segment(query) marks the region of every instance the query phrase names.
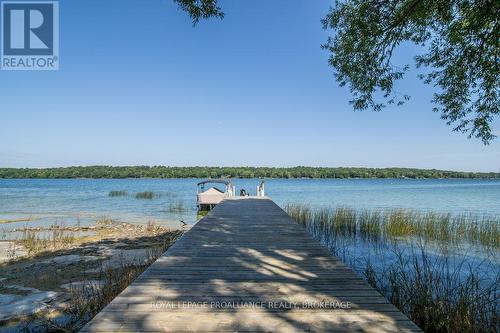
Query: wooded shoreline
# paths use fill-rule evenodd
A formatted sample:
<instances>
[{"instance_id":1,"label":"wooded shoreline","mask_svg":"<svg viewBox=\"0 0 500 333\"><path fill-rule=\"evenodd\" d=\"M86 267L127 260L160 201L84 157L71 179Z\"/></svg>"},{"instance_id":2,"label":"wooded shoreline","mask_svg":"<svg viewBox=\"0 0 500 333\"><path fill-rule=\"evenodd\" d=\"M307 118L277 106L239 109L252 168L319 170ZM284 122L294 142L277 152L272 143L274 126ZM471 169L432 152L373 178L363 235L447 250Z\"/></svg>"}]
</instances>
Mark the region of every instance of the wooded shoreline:
<instances>
[{"instance_id":1,"label":"wooded shoreline","mask_svg":"<svg viewBox=\"0 0 500 333\"><path fill-rule=\"evenodd\" d=\"M78 166L74 167L46 168L0 168L0 178L7 179L17 179L30 178L43 179L82 178L101 179L146 178L219 178L223 177L234 178L286 178L290 179L301 178L328 179L371 178L399 178L422 179L439 179L443 178L450 179L454 178L461 179L500 179L500 173L488 172L465 172L430 169L398 168L364 168L338 167L334 168L326 167L301 167L303 166L285 168L277 167L205 167L201 166L193 167L145 166Z\"/></svg>"}]
</instances>

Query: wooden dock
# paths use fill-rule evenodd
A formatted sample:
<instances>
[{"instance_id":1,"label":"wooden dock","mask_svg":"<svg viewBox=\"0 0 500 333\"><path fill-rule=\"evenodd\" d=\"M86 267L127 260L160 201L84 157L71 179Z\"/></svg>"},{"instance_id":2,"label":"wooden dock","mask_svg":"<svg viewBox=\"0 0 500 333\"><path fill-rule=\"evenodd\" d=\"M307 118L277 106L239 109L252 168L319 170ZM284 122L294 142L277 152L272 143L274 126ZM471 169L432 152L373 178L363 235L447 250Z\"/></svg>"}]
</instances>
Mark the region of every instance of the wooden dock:
<instances>
[{"instance_id":1,"label":"wooden dock","mask_svg":"<svg viewBox=\"0 0 500 333\"><path fill-rule=\"evenodd\" d=\"M324 332L421 332L419 328L358 276L307 234L303 227L293 222L289 216L270 199L244 199L226 200L220 204L207 216L201 220L90 322L83 328L83 332Z\"/></svg>"}]
</instances>

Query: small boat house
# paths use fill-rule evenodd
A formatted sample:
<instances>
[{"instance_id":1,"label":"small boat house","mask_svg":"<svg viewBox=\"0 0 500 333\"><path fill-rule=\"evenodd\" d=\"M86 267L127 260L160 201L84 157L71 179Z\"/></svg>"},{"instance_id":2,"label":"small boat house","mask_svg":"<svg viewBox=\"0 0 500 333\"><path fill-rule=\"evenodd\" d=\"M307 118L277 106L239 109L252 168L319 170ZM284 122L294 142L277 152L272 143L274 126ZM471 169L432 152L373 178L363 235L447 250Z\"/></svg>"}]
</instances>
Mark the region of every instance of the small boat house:
<instances>
[{"instance_id":1,"label":"small boat house","mask_svg":"<svg viewBox=\"0 0 500 333\"><path fill-rule=\"evenodd\" d=\"M222 179L210 179L198 183L197 200L198 211L208 211L210 210L223 200L227 198L234 197L235 193L235 189L230 180ZM218 184L224 186L224 190L221 189L215 186L213 186Z\"/></svg>"}]
</instances>

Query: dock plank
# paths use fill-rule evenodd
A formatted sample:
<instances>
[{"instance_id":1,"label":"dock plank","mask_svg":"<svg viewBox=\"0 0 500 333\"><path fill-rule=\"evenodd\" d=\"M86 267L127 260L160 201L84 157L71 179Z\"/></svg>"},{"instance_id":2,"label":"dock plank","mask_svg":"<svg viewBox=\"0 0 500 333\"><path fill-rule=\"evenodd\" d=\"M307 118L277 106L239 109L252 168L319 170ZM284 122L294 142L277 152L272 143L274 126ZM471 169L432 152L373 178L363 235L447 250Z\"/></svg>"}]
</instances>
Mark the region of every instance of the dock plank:
<instances>
[{"instance_id":1,"label":"dock plank","mask_svg":"<svg viewBox=\"0 0 500 333\"><path fill-rule=\"evenodd\" d=\"M280 208L272 200L248 198L222 201L211 213L201 220L92 320L83 328L82 332L302 332L421 332L417 326L326 249L313 239Z\"/></svg>"}]
</instances>

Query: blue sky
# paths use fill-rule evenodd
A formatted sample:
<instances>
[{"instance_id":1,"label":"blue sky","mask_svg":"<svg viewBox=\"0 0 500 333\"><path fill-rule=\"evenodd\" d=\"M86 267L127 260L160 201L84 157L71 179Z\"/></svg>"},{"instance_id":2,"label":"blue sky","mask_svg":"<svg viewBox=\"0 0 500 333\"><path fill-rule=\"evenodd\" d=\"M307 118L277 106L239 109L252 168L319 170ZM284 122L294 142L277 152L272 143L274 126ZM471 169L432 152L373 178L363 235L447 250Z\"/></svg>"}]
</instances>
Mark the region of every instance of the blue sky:
<instances>
[{"instance_id":1,"label":"blue sky","mask_svg":"<svg viewBox=\"0 0 500 333\"><path fill-rule=\"evenodd\" d=\"M182 165L292 166L299 165L322 166L411 167L479 171L500 171L500 139L488 146L454 132L431 109L432 87L426 86L412 73L397 86L398 91L411 94L412 98L404 107L388 108L382 112L354 112L349 104L349 90L338 86L327 63L328 55L320 46L330 33L322 30L320 20L334 1L286 0L221 1L227 17L222 21L210 20L193 27L189 18L170 0L60 0L60 70L56 72L0 72L0 167L44 167L78 165ZM407 46L395 61L405 63L417 49ZM494 130L500 135L500 126L497 120Z\"/></svg>"}]
</instances>

